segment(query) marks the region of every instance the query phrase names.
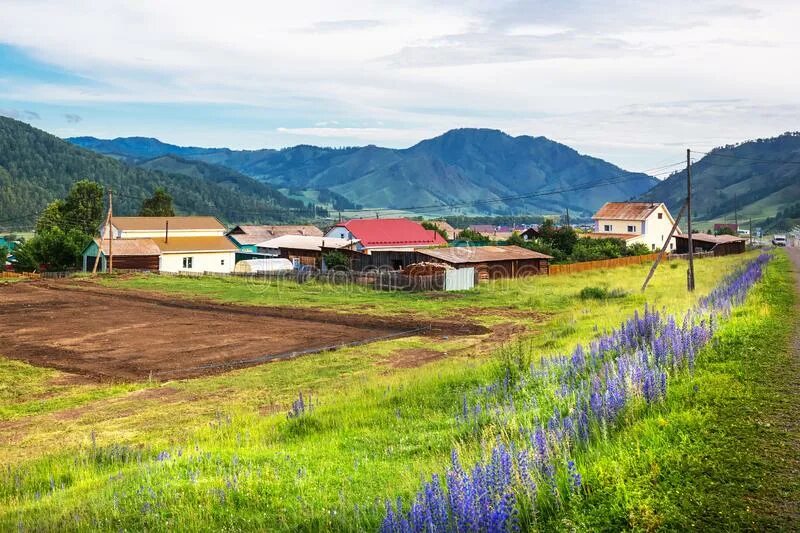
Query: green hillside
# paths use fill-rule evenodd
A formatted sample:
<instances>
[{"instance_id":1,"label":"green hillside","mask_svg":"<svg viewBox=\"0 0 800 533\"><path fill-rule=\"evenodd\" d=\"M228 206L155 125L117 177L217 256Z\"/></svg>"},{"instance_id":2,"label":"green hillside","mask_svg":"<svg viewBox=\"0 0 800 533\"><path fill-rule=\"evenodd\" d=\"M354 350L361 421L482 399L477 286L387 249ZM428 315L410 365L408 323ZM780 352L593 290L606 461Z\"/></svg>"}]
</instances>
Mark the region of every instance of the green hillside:
<instances>
[{"instance_id":1,"label":"green hillside","mask_svg":"<svg viewBox=\"0 0 800 533\"><path fill-rule=\"evenodd\" d=\"M733 220L736 216L740 221L750 219L760 222L769 217L774 217L800 199L800 133L795 132L768 139L761 139L717 148L706 154L692 166L693 214L701 220ZM686 172L684 170L670 176L644 195L644 199L664 201L673 212L681 207L686 195Z\"/></svg>"},{"instance_id":2,"label":"green hillside","mask_svg":"<svg viewBox=\"0 0 800 533\"><path fill-rule=\"evenodd\" d=\"M0 225L4 228L31 228L40 212L50 201L65 196L72 184L81 179L88 179L112 188L115 194L115 212L121 215L137 213L143 198L149 197L157 187L163 187L173 196L176 209L180 214L203 214L212 215L229 222L278 222L294 220L307 216L310 210L300 202L288 199L272 187L231 171L217 171L212 167L193 165L187 176L178 160L160 165L154 162L151 169L134 167L114 158L101 155L74 145L24 123L0 116Z\"/></svg>"}]
</instances>

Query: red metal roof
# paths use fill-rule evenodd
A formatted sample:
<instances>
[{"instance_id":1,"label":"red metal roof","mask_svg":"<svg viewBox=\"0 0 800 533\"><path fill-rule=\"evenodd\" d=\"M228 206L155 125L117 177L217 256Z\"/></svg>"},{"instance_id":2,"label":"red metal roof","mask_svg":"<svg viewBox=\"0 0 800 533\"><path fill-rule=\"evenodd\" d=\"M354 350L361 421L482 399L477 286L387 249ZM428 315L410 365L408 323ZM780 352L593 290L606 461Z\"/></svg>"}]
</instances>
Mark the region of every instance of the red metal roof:
<instances>
[{"instance_id":1,"label":"red metal roof","mask_svg":"<svg viewBox=\"0 0 800 533\"><path fill-rule=\"evenodd\" d=\"M356 239L360 240L362 245L367 248L385 246L434 246L448 244L435 230L427 230L418 223L407 219L353 219L336 226L346 228Z\"/></svg>"}]
</instances>

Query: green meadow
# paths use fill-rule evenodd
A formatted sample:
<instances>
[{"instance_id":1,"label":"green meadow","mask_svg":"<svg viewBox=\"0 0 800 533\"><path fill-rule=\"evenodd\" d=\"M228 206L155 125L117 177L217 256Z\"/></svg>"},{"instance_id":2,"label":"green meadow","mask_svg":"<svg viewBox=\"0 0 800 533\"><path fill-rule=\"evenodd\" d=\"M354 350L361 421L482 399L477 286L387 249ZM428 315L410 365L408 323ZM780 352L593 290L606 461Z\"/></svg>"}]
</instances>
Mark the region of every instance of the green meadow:
<instances>
[{"instance_id":1,"label":"green meadow","mask_svg":"<svg viewBox=\"0 0 800 533\"><path fill-rule=\"evenodd\" d=\"M463 294L384 293L357 287L251 281L241 279L140 276L103 278L103 285L126 290L141 290L248 305L301 306L344 312L456 319L480 322L494 331L481 338L400 338L191 380L105 384L0 357L0 517L0 530L284 530L288 531L371 530L379 528L387 499L410 499L431 474L444 472L454 448L467 460L479 457L487 442L509 433L515 420L469 425L456 421L464 396L503 375L509 359L523 355L532 361L564 353L615 326L646 304L672 312L683 312L754 254L696 261L697 292L685 291L685 262L664 263L644 294L638 291L649 267L644 265L570 275L490 282ZM576 453L575 460L583 479L583 492L538 515L525 515L524 527L548 530L760 529L790 525L770 501L800 494L798 482L785 476L788 452L784 446L764 447L764 439L777 443L788 437L767 420L778 406L799 408L777 392L785 381L789 336L794 325L794 291L788 258L779 252L745 303L723 322L713 342L698 355L695 372L673 376L666 400L655 406L634 405L617 426ZM423 366L403 368L392 363L405 352L424 348L441 354ZM299 393L314 407L302 417L286 417ZM603 288L619 297L597 299L580 297L586 287ZM495 330L503 328L514 334L493 342Z\"/></svg>"}]
</instances>

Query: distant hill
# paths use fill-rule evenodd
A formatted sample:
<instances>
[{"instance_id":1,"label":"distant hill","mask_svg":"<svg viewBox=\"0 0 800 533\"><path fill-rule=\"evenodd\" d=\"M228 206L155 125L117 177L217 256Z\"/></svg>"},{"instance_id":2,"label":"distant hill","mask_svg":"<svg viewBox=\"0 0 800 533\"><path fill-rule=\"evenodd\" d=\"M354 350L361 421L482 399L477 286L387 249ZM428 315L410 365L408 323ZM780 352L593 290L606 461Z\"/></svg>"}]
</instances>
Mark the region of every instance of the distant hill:
<instances>
[{"instance_id":1,"label":"distant hill","mask_svg":"<svg viewBox=\"0 0 800 533\"><path fill-rule=\"evenodd\" d=\"M606 201L628 199L641 195L658 181L644 174L628 172L600 159L583 155L571 148L543 137L510 136L498 130L482 129L457 129L405 149L392 149L369 146L336 149L304 145L278 150L237 150L173 146L153 139L137 138L122 138L107 140L83 137L67 140L105 154L138 159L163 155L172 155L224 166L278 187L300 190L330 191L362 206L396 208L465 204L456 211L470 214L530 212L553 213L569 208L577 215L590 214ZM543 196L542 192L555 190L565 192ZM441 212L453 214L453 208L444 208ZM600 187L588 187L598 183L608 183Z\"/></svg>"},{"instance_id":2,"label":"distant hill","mask_svg":"<svg viewBox=\"0 0 800 533\"><path fill-rule=\"evenodd\" d=\"M0 117L0 227L19 228L31 227L47 203L66 194L73 183L81 179L87 179L112 187L115 192L115 212L119 214L136 214L143 198L151 195L155 188L164 187L173 196L176 209L180 214L209 214L230 222L260 221L275 222L294 220L309 213L303 202L288 199L273 187L227 169L217 168L191 161L183 169L179 159L152 162L149 168L139 168L76 146L29 125L9 118Z\"/></svg>"},{"instance_id":3,"label":"distant hill","mask_svg":"<svg viewBox=\"0 0 800 533\"><path fill-rule=\"evenodd\" d=\"M700 220L733 220L736 214L741 222L750 218L760 222L768 217L773 217L797 202L800 195L800 133L787 133L777 137L757 140L716 148L692 165L693 214ZM665 201L672 212L679 209L686 197L686 173L685 169L670 176L644 195L643 199Z\"/></svg>"}]
</instances>

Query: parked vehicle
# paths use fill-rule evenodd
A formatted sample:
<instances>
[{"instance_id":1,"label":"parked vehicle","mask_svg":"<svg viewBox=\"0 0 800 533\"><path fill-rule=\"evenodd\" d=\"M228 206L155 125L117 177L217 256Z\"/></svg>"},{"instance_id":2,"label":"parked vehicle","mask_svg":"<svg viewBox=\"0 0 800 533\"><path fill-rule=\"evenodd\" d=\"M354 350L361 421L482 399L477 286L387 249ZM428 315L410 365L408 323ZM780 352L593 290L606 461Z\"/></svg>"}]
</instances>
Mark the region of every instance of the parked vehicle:
<instances>
[{"instance_id":1,"label":"parked vehicle","mask_svg":"<svg viewBox=\"0 0 800 533\"><path fill-rule=\"evenodd\" d=\"M269 258L265 259L254 259L239 261L235 266L235 272L239 273L276 272L281 271L292 271L294 268L292 262L284 258Z\"/></svg>"},{"instance_id":2,"label":"parked vehicle","mask_svg":"<svg viewBox=\"0 0 800 533\"><path fill-rule=\"evenodd\" d=\"M772 241L772 245L777 246L784 247L787 243L787 239L786 235L774 235Z\"/></svg>"}]
</instances>

